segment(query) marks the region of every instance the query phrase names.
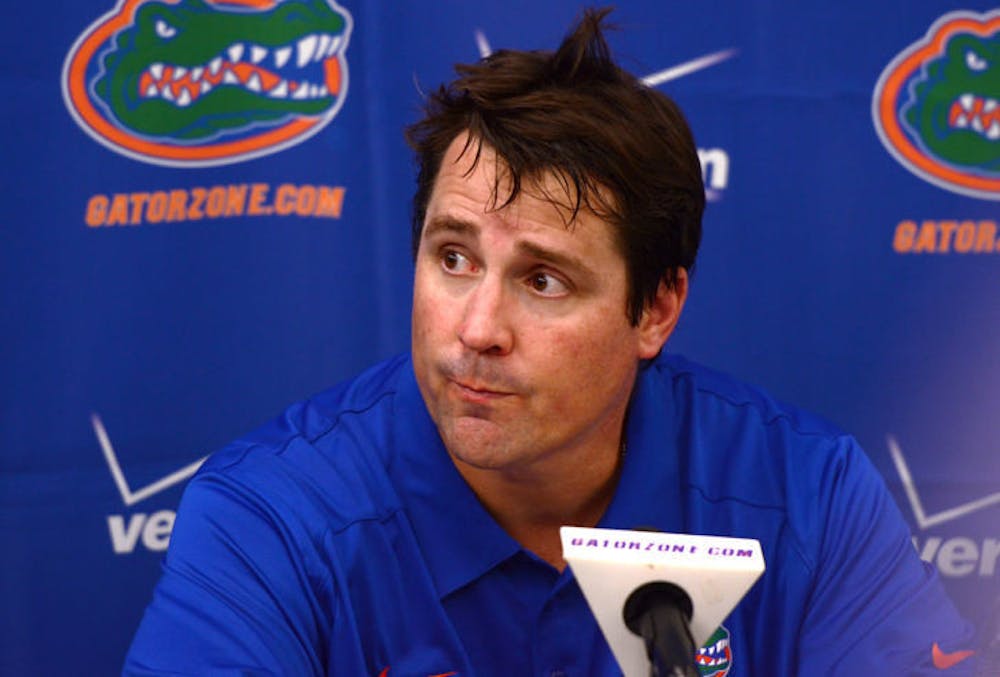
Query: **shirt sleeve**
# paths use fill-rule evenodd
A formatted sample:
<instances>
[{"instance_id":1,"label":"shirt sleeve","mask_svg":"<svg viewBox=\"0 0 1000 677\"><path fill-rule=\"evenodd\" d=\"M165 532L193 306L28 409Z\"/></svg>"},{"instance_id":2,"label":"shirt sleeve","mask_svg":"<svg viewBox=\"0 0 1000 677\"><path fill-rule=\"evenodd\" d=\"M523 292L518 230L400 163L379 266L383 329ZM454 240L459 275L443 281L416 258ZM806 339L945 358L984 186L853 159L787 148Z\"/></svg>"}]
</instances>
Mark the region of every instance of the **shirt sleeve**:
<instances>
[{"instance_id":1,"label":"shirt sleeve","mask_svg":"<svg viewBox=\"0 0 1000 677\"><path fill-rule=\"evenodd\" d=\"M945 592L934 568L920 560L912 544L910 531L881 478L852 438L842 438L819 482L817 547L814 585L800 633L798 675L838 674L931 675L972 675L976 658L963 653L973 647L974 628L961 618ZM935 657L935 644L941 652Z\"/></svg>"},{"instance_id":2,"label":"shirt sleeve","mask_svg":"<svg viewBox=\"0 0 1000 677\"><path fill-rule=\"evenodd\" d=\"M290 513L224 473L202 472L188 485L181 503L164 564L164 570L126 658L124 675L281 674L316 675L324 673L326 638L332 623L325 610L335 608L329 599L323 600L324 586L308 569L310 537L283 516Z\"/></svg>"}]
</instances>

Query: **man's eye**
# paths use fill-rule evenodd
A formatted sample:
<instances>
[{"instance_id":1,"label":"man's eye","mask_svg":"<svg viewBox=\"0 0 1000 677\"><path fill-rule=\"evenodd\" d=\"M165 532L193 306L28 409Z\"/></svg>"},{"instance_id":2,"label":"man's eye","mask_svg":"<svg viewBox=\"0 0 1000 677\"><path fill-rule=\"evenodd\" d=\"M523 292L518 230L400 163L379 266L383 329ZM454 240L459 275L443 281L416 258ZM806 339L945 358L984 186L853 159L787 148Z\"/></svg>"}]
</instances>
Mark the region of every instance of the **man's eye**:
<instances>
[{"instance_id":1,"label":"man's eye","mask_svg":"<svg viewBox=\"0 0 1000 677\"><path fill-rule=\"evenodd\" d=\"M445 269L454 273L462 273L471 271L473 267L469 259L462 254L454 250L446 250L442 256L442 264Z\"/></svg>"},{"instance_id":2,"label":"man's eye","mask_svg":"<svg viewBox=\"0 0 1000 677\"><path fill-rule=\"evenodd\" d=\"M554 276L548 273L535 273L529 277L528 282L533 291L544 296L560 296L566 294L569 290L566 284Z\"/></svg>"}]
</instances>

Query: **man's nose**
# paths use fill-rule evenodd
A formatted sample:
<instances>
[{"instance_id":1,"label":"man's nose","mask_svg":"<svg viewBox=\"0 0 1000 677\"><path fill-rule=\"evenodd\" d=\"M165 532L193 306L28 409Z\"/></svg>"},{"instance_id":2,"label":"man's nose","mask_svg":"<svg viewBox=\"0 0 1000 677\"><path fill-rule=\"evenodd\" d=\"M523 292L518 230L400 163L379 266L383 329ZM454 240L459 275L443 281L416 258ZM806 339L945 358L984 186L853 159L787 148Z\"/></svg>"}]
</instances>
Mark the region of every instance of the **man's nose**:
<instances>
[{"instance_id":1,"label":"man's nose","mask_svg":"<svg viewBox=\"0 0 1000 677\"><path fill-rule=\"evenodd\" d=\"M503 281L494 276L485 275L464 299L464 308L458 332L458 336L463 345L470 350L478 352L499 355L507 354L511 350L513 343L513 334L509 319L509 294L504 288Z\"/></svg>"}]
</instances>

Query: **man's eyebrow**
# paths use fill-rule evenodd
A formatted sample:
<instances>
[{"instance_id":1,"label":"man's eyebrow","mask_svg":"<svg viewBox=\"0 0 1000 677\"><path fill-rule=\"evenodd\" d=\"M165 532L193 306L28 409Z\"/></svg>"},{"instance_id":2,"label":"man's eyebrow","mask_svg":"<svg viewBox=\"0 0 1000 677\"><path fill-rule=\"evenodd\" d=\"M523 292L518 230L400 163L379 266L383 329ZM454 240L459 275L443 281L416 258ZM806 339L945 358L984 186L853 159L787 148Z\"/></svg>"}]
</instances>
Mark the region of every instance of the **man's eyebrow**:
<instances>
[{"instance_id":1,"label":"man's eyebrow","mask_svg":"<svg viewBox=\"0 0 1000 677\"><path fill-rule=\"evenodd\" d=\"M428 237L447 232L462 235L477 235L479 231L478 227L472 223L449 216L445 215L436 217L428 221L424 229L423 237Z\"/></svg>"},{"instance_id":2,"label":"man's eyebrow","mask_svg":"<svg viewBox=\"0 0 1000 677\"><path fill-rule=\"evenodd\" d=\"M592 275L595 273L588 264L581 258L562 252L543 247L531 242L522 241L518 243L517 248L521 253L531 257L551 264L559 268L573 269L586 275Z\"/></svg>"}]
</instances>

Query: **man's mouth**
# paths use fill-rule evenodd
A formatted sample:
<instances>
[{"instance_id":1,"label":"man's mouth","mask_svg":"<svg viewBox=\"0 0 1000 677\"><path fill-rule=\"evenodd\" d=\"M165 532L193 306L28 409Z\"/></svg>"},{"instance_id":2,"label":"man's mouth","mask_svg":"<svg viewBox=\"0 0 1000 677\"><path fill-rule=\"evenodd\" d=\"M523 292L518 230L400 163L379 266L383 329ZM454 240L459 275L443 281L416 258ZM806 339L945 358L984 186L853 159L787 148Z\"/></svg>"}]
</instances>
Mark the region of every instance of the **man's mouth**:
<instances>
[{"instance_id":1,"label":"man's mouth","mask_svg":"<svg viewBox=\"0 0 1000 677\"><path fill-rule=\"evenodd\" d=\"M512 395L513 393L505 391L483 384L458 380L453 378L449 378L449 382L461 398L475 402L488 402Z\"/></svg>"}]
</instances>

